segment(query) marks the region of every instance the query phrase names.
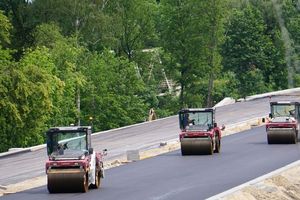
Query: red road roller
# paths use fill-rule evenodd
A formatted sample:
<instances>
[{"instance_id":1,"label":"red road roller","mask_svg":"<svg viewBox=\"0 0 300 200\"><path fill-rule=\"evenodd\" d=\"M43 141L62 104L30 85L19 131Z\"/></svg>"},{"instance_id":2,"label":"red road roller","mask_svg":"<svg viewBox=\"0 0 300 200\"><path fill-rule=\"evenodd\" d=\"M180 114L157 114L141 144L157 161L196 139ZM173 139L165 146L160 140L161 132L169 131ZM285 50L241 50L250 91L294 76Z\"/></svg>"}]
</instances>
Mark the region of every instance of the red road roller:
<instances>
[{"instance_id":1,"label":"red road roller","mask_svg":"<svg viewBox=\"0 0 300 200\"><path fill-rule=\"evenodd\" d=\"M300 112L299 106L300 104L299 102L283 101L279 102L270 102L270 106L271 110L268 121L267 120L266 126L267 138L268 144L296 144L298 141L299 120Z\"/></svg>"},{"instance_id":2,"label":"red road roller","mask_svg":"<svg viewBox=\"0 0 300 200\"><path fill-rule=\"evenodd\" d=\"M103 158L106 153L106 150L100 153L94 151L91 145L91 126L71 126L69 127L57 127L51 128L46 132L47 144L47 149L48 159L46 163L47 185L49 193L68 192L87 192L89 188L100 188L101 179L104 178Z\"/></svg>"},{"instance_id":3,"label":"red road roller","mask_svg":"<svg viewBox=\"0 0 300 200\"><path fill-rule=\"evenodd\" d=\"M225 127L219 128L215 120L215 108L210 108L196 109L190 108L188 109L183 109L179 111L179 121L181 132L179 136L181 147L181 151L182 155L196 155L207 154L211 155L211 154L220 152L221 144L221 130L225 130Z\"/></svg>"}]
</instances>

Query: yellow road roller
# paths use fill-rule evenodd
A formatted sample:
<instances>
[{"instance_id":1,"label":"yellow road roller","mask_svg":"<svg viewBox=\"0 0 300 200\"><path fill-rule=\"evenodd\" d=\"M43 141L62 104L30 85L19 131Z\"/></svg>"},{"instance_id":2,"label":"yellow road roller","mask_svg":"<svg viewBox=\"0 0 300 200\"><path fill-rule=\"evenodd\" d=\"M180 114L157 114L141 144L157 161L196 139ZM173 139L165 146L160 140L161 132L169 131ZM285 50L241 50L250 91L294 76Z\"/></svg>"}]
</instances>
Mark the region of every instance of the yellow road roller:
<instances>
[{"instance_id":1,"label":"yellow road roller","mask_svg":"<svg viewBox=\"0 0 300 200\"><path fill-rule=\"evenodd\" d=\"M179 121L181 132L179 136L180 143L181 147L181 155L196 155L207 154L211 155L211 154L220 152L221 144L221 130L225 130L225 126L223 126L220 129L215 121L215 108L190 108L186 109L179 110Z\"/></svg>"},{"instance_id":2,"label":"yellow road roller","mask_svg":"<svg viewBox=\"0 0 300 200\"><path fill-rule=\"evenodd\" d=\"M101 179L104 178L103 158L106 154L106 150L100 153L94 151L91 145L91 135L92 131L90 126L72 126L68 127L57 127L51 128L46 132L48 160L46 162L47 186L49 193L70 192L87 192L89 188L100 188Z\"/></svg>"}]
</instances>

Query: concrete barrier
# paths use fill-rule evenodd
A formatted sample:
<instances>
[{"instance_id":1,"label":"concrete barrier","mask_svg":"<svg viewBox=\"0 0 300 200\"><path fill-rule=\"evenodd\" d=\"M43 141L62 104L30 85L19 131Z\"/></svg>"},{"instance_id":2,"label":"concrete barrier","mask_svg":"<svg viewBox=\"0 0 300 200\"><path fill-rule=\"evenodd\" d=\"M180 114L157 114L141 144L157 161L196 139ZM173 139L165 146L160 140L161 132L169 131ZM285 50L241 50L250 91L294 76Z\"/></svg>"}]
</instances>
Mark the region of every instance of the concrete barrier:
<instances>
[{"instance_id":1,"label":"concrete barrier","mask_svg":"<svg viewBox=\"0 0 300 200\"><path fill-rule=\"evenodd\" d=\"M270 92L262 94L255 95L249 96L248 96L244 99L247 101L249 101L261 98L276 96L281 95L293 94L294 93L300 92L300 87L296 88L294 88L278 91Z\"/></svg>"},{"instance_id":2,"label":"concrete barrier","mask_svg":"<svg viewBox=\"0 0 300 200\"><path fill-rule=\"evenodd\" d=\"M231 97L225 97L225 98L214 106L215 108L218 107L224 106L227 105L233 104L237 101Z\"/></svg>"},{"instance_id":3,"label":"concrete barrier","mask_svg":"<svg viewBox=\"0 0 300 200\"><path fill-rule=\"evenodd\" d=\"M0 153L0 158L3 158L9 156L18 154L32 151L29 149L31 148L14 148L16 149L6 152Z\"/></svg>"},{"instance_id":4,"label":"concrete barrier","mask_svg":"<svg viewBox=\"0 0 300 200\"><path fill-rule=\"evenodd\" d=\"M140 154L139 150L129 150L126 152L127 156L127 161L136 161L140 160Z\"/></svg>"}]
</instances>

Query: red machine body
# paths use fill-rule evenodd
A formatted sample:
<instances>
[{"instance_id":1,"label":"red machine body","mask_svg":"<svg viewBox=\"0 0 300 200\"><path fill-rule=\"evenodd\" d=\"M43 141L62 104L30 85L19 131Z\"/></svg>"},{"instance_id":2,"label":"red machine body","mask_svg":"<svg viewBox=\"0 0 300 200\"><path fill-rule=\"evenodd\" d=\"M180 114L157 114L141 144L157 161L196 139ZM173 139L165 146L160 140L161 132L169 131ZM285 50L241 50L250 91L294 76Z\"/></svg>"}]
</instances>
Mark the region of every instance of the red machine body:
<instances>
[{"instance_id":1,"label":"red machine body","mask_svg":"<svg viewBox=\"0 0 300 200\"><path fill-rule=\"evenodd\" d=\"M47 147L48 159L45 165L47 177L47 186L50 193L75 191L73 192L87 192L89 187L92 188L100 188L101 179L104 178L103 156L106 154L106 150L100 153L94 151L91 145L91 127L76 127L72 126L70 127L57 127L49 129L46 134L47 136Z\"/></svg>"},{"instance_id":2,"label":"red machine body","mask_svg":"<svg viewBox=\"0 0 300 200\"><path fill-rule=\"evenodd\" d=\"M181 145L181 149L182 155L203 154L211 154L220 152L221 144L221 136L222 138L221 129L217 125L215 121L215 108L205 108L203 109L184 109L179 112L179 121L181 132L179 136L180 141ZM225 127L221 128L224 130Z\"/></svg>"},{"instance_id":3,"label":"red machine body","mask_svg":"<svg viewBox=\"0 0 300 200\"><path fill-rule=\"evenodd\" d=\"M282 101L280 102L270 102L270 105L271 111L269 115L269 118L266 124L266 128L268 144L290 143L294 144L298 142L299 119L300 112L299 111L300 106L299 102Z\"/></svg>"}]
</instances>

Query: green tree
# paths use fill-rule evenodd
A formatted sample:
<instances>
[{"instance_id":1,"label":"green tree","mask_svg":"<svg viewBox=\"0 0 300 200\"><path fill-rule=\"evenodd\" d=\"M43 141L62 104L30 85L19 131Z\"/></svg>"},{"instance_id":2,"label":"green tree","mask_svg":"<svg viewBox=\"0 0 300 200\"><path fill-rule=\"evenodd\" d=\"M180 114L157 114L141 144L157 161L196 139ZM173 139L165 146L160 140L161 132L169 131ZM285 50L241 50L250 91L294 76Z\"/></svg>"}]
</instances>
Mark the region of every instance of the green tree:
<instances>
[{"instance_id":1,"label":"green tree","mask_svg":"<svg viewBox=\"0 0 300 200\"><path fill-rule=\"evenodd\" d=\"M156 2L153 0L129 0L125 1L121 0L114 0L108 2L106 12L113 18L112 25L112 35L115 40L115 46L111 46L118 55L126 55L131 62L135 55L142 49L152 47L154 41L156 37L155 32L155 26L154 17L156 9Z\"/></svg>"},{"instance_id":2,"label":"green tree","mask_svg":"<svg viewBox=\"0 0 300 200\"><path fill-rule=\"evenodd\" d=\"M203 23L203 28L205 31L205 33L201 35L204 40L204 49L207 51L204 51L204 57L205 61L204 65L207 65L206 71L208 72L208 89L206 105L208 107L214 106L213 105L214 81L220 77L220 73L222 68L221 63L221 57L220 52L221 46L224 40L224 30L223 26L226 12L227 8L227 2L223 0L212 0L210 1L203 1L203 6L204 14L203 19L207 22Z\"/></svg>"},{"instance_id":3,"label":"green tree","mask_svg":"<svg viewBox=\"0 0 300 200\"><path fill-rule=\"evenodd\" d=\"M12 26L8 18L4 15L2 11L0 9L0 42L1 46L5 47L6 45L10 44L10 32L12 28Z\"/></svg>"},{"instance_id":4,"label":"green tree","mask_svg":"<svg viewBox=\"0 0 300 200\"><path fill-rule=\"evenodd\" d=\"M114 41L111 35L111 27L112 21L111 17L105 14L104 11L106 8L109 1L71 0L67 0L63 1L59 0L36 0L32 2L31 8L33 15L32 19L35 25L38 25L44 23L48 24L53 22L59 26L61 30L62 35L69 37L76 34L79 44L86 46L91 50L95 50L100 51L105 47L110 47Z\"/></svg>"},{"instance_id":5,"label":"green tree","mask_svg":"<svg viewBox=\"0 0 300 200\"><path fill-rule=\"evenodd\" d=\"M87 85L83 91L82 96L82 107L84 118L87 124L90 116L93 117L93 124L95 129L100 130L104 130L135 123L142 121L147 117L146 109L146 105L140 95L144 89L143 82L138 77L136 73L134 63L129 62L128 60L121 57L116 57L108 51L106 51L102 54L90 54L88 58L88 66L85 70L84 74L88 77L87 81Z\"/></svg>"},{"instance_id":6,"label":"green tree","mask_svg":"<svg viewBox=\"0 0 300 200\"><path fill-rule=\"evenodd\" d=\"M221 69L220 45L222 43L223 31L223 20L224 16L222 14L226 5L224 1L197 1L193 0L177 1L165 0L160 3L161 8L162 24L158 27L161 27L161 37L162 45L167 52L171 55L169 66L169 72L173 74L173 79L180 84L180 101L181 107L186 106L203 106L206 100L209 106L212 100L213 83ZM204 83L208 89L206 94L200 89Z\"/></svg>"},{"instance_id":7,"label":"green tree","mask_svg":"<svg viewBox=\"0 0 300 200\"><path fill-rule=\"evenodd\" d=\"M287 71L282 68L282 59L277 59L275 55L283 57L280 50L276 49L274 44L271 39L266 33L266 25L260 11L256 8L249 4L241 10L235 10L230 18L230 22L227 28L227 37L223 49L223 64L226 70L232 71L238 75L239 84L239 91L241 96L246 96L255 91L262 91L262 87L266 91L272 90L278 84L273 80L286 80ZM255 88L250 84L245 84L251 81L246 79L251 79L260 80L261 78L258 72L262 73L263 77L263 85L260 81ZM245 76L244 74L248 74L250 76Z\"/></svg>"},{"instance_id":8,"label":"green tree","mask_svg":"<svg viewBox=\"0 0 300 200\"><path fill-rule=\"evenodd\" d=\"M48 48L50 48L50 54L52 59L55 65L55 73L58 78L62 81L64 85L63 90L63 95L55 97L57 98L54 103L55 111L49 123L53 126L58 126L72 124L70 123L76 124L80 122L80 108L79 110L80 91L84 85L86 77L81 72L85 67L85 54L86 50L83 46L78 45L76 37L63 37L60 31L59 27L52 23L53 24L43 24L37 27L35 33L36 38L35 43L37 45L47 45ZM55 40L51 39L55 38Z\"/></svg>"},{"instance_id":9,"label":"green tree","mask_svg":"<svg viewBox=\"0 0 300 200\"><path fill-rule=\"evenodd\" d=\"M196 9L199 7L197 3L193 5L193 1L179 1L167 0L161 1L160 6L161 14L162 18L160 27L162 27L160 33L162 45L166 52L170 54L168 73L172 73L172 77L180 86L180 106L183 107L188 101L189 88L192 88L193 84L199 76L199 59L201 57L202 49L202 40L199 36L201 28L200 12ZM194 94L195 98L201 103L203 98L198 94Z\"/></svg>"},{"instance_id":10,"label":"green tree","mask_svg":"<svg viewBox=\"0 0 300 200\"><path fill-rule=\"evenodd\" d=\"M294 87L299 87L299 81L296 81L300 78L296 78L300 76L300 70L299 66L300 62L300 50L299 46L300 42L300 33L299 35L300 22L299 3L298 1L290 0L283 0L281 1L277 1L278 6L282 7L281 8L282 14L282 21L283 21L282 25L285 26L286 30L285 37L283 37L284 43L289 45L290 46L286 45L288 49L284 49L286 50L286 54L287 60L290 59L290 62L286 62L289 64L289 72L290 76L294 76L291 78L296 79Z\"/></svg>"},{"instance_id":11,"label":"green tree","mask_svg":"<svg viewBox=\"0 0 300 200\"><path fill-rule=\"evenodd\" d=\"M33 29L33 25L31 19L32 19L30 7L30 3L28 1L22 0L1 0L0 3L0 9L4 11L4 14L8 17L12 24L13 25L11 42L10 46L11 48L16 50L14 53L14 57L18 59L20 59L23 53L24 49L31 47L33 39L31 34L30 34Z\"/></svg>"},{"instance_id":12,"label":"green tree","mask_svg":"<svg viewBox=\"0 0 300 200\"><path fill-rule=\"evenodd\" d=\"M0 118L1 134L5 139L1 147L1 151L5 151L10 147L24 147L39 144L43 142L43 132L46 127L46 123L49 119L51 115L53 98L59 90L61 83L57 77L53 73L54 64L51 60L48 49L42 48L26 52L23 58L17 63L13 63L1 67L0 82L1 87L0 92L2 98L0 103L1 107L1 114Z\"/></svg>"},{"instance_id":13,"label":"green tree","mask_svg":"<svg viewBox=\"0 0 300 200\"><path fill-rule=\"evenodd\" d=\"M0 128L3 128L0 132L0 136L2 139L0 145L0 152L7 150L10 147L11 143L10 138L8 138L8 134L7 130L13 125L8 124L6 120L9 115L5 112L5 108L10 110L15 111L15 106L13 103L9 102L7 98L5 98L4 94L8 95L9 93L9 88L6 87L8 75L5 70L11 65L12 60L11 55L9 50L5 49L3 49L3 44L5 47L5 44L9 43L10 39L10 32L9 32L12 27L12 26L8 19L3 13L4 12L0 12L0 93L1 97L0 102Z\"/></svg>"},{"instance_id":14,"label":"green tree","mask_svg":"<svg viewBox=\"0 0 300 200\"><path fill-rule=\"evenodd\" d=\"M6 62L8 62L12 59L11 55L12 51L11 50L7 48L10 43L11 39L10 36L10 32L12 28L12 26L8 18L4 15L2 11L0 9L0 65L4 65L9 63Z\"/></svg>"}]
</instances>

